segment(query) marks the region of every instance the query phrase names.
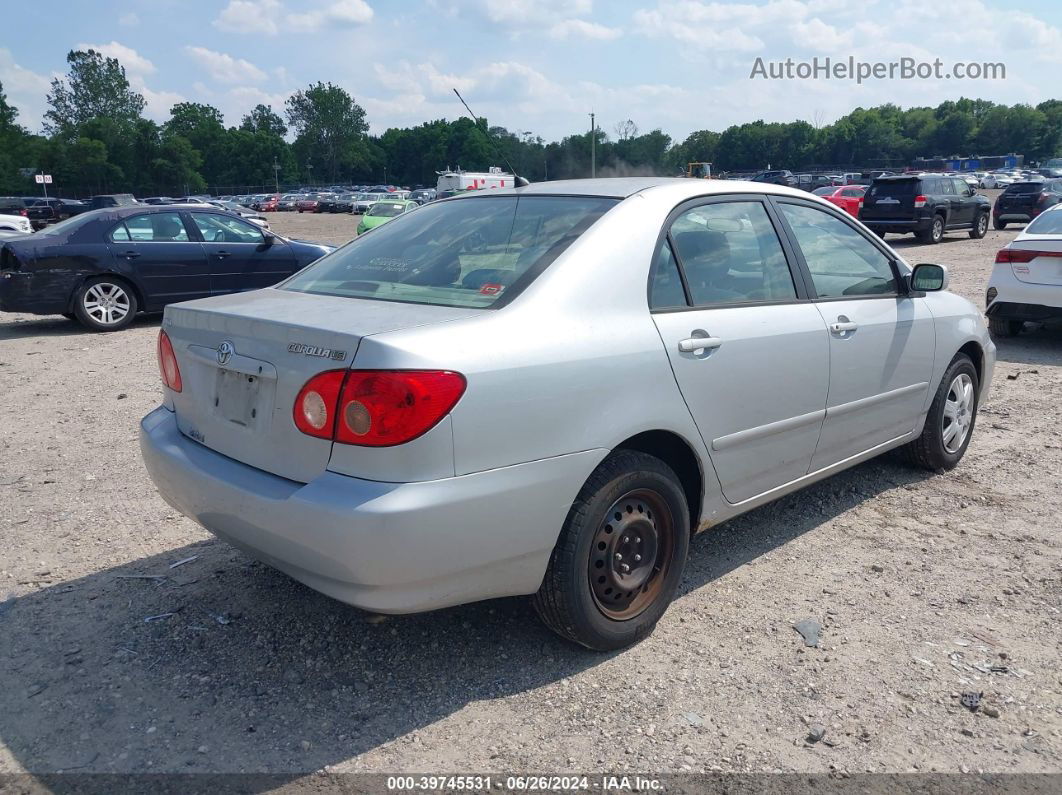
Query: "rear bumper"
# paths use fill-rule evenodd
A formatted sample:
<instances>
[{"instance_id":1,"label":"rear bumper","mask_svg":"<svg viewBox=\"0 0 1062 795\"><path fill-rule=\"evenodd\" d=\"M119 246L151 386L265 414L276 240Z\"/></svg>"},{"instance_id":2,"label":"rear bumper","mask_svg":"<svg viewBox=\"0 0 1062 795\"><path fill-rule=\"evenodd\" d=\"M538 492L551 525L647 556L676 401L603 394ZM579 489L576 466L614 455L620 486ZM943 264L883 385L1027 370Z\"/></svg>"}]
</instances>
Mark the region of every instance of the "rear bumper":
<instances>
[{"instance_id":1,"label":"rear bumper","mask_svg":"<svg viewBox=\"0 0 1062 795\"><path fill-rule=\"evenodd\" d=\"M44 273L18 270L0 272L0 311L47 315L52 314L61 314L70 310L72 292L78 280L78 275L48 272Z\"/></svg>"},{"instance_id":2,"label":"rear bumper","mask_svg":"<svg viewBox=\"0 0 1062 795\"><path fill-rule=\"evenodd\" d=\"M914 218L892 219L877 219L860 216L860 220L873 231L880 232L907 233L930 230L932 223L932 216Z\"/></svg>"},{"instance_id":3,"label":"rear bumper","mask_svg":"<svg viewBox=\"0 0 1062 795\"><path fill-rule=\"evenodd\" d=\"M1016 278L1010 270L997 265L993 273L988 286L996 291L995 298L987 305L986 314L991 316L1008 319L1035 320L1044 320L1062 317L1062 285L1048 285L1023 282Z\"/></svg>"},{"instance_id":4,"label":"rear bumper","mask_svg":"<svg viewBox=\"0 0 1062 795\"><path fill-rule=\"evenodd\" d=\"M405 484L368 481L328 472L306 484L287 480L227 458L181 435L172 412L162 406L142 419L140 441L146 467L164 500L214 534L320 592L367 610L392 613L416 612L495 597L533 593L538 588L562 524L580 486L608 451L587 451L454 478Z\"/></svg>"}]
</instances>

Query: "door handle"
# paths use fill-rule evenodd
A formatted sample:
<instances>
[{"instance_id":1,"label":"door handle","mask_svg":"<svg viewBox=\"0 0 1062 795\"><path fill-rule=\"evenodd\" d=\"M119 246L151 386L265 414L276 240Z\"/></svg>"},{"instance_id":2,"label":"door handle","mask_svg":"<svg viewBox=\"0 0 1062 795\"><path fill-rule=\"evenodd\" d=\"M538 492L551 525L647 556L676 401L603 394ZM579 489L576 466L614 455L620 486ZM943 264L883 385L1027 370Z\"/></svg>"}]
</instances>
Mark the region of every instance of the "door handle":
<instances>
[{"instance_id":1,"label":"door handle","mask_svg":"<svg viewBox=\"0 0 1062 795\"><path fill-rule=\"evenodd\" d=\"M230 253L226 251L217 251L214 255L219 258L225 258L231 255L230 254Z\"/></svg>"},{"instance_id":2,"label":"door handle","mask_svg":"<svg viewBox=\"0 0 1062 795\"><path fill-rule=\"evenodd\" d=\"M695 352L698 350L709 350L719 348L723 343L722 338L706 336L707 337L693 337L679 341L678 347L681 352Z\"/></svg>"},{"instance_id":3,"label":"door handle","mask_svg":"<svg viewBox=\"0 0 1062 795\"><path fill-rule=\"evenodd\" d=\"M843 320L839 318L837 322L830 324L829 328L830 332L836 335L843 335L849 332L854 331L858 328L858 324L847 320L848 319Z\"/></svg>"},{"instance_id":4,"label":"door handle","mask_svg":"<svg viewBox=\"0 0 1062 795\"><path fill-rule=\"evenodd\" d=\"M136 251L131 250L123 253L121 256L131 259L139 257L140 253Z\"/></svg>"}]
</instances>

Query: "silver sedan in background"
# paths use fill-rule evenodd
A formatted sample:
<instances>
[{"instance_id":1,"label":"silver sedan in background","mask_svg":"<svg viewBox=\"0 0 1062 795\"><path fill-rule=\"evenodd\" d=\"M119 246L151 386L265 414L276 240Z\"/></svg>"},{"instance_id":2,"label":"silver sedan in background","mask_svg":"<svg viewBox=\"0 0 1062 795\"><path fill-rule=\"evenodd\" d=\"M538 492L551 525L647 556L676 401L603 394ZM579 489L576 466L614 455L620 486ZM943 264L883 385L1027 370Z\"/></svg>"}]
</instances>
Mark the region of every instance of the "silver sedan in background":
<instances>
[{"instance_id":1,"label":"silver sedan in background","mask_svg":"<svg viewBox=\"0 0 1062 795\"><path fill-rule=\"evenodd\" d=\"M937 264L912 267L857 220L807 192L769 184L699 180L634 178L557 182L466 195L424 205L327 256L273 288L167 306L158 345L164 402L141 422L141 447L149 471L164 499L213 533L325 594L371 611L402 613L509 595L531 594L539 616L557 633L593 649L616 649L647 636L676 593L693 534L896 447L916 466L947 471L963 458L993 372L995 350L977 307L945 290L948 274Z\"/></svg>"}]
</instances>

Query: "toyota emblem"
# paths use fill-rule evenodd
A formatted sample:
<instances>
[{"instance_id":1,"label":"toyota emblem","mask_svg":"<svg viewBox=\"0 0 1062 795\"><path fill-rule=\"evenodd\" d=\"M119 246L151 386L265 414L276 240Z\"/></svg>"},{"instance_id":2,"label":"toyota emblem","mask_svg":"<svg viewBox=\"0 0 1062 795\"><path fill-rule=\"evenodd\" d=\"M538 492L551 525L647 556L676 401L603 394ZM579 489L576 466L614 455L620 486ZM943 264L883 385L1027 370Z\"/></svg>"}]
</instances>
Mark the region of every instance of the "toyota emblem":
<instances>
[{"instance_id":1,"label":"toyota emblem","mask_svg":"<svg viewBox=\"0 0 1062 795\"><path fill-rule=\"evenodd\" d=\"M232 342L228 341L224 341L219 346L217 350L217 360L220 365L225 365L235 352L235 348Z\"/></svg>"}]
</instances>

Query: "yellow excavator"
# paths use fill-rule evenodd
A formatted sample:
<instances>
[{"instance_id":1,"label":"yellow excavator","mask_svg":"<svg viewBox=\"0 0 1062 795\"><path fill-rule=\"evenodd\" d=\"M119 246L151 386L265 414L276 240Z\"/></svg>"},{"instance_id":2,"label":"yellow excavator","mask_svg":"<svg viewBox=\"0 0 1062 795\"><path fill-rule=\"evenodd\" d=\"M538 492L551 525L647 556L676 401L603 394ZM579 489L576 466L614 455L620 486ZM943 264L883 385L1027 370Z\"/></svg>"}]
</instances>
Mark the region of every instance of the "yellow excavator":
<instances>
[{"instance_id":1,"label":"yellow excavator","mask_svg":"<svg viewBox=\"0 0 1062 795\"><path fill-rule=\"evenodd\" d=\"M687 167L685 178L712 179L712 163L708 162L689 162Z\"/></svg>"}]
</instances>

